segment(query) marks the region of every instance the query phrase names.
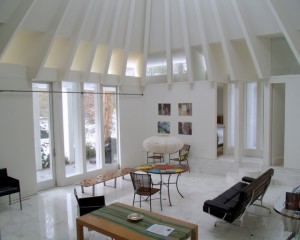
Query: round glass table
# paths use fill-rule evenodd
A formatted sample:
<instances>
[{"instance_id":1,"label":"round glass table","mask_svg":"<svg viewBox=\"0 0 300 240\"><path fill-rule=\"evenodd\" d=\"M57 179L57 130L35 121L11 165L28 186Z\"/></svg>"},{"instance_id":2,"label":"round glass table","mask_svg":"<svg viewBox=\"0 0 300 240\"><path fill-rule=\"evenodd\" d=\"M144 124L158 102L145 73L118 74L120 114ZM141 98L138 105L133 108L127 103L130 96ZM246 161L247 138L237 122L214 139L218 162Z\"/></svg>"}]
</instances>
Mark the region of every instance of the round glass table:
<instances>
[{"instance_id":1,"label":"round glass table","mask_svg":"<svg viewBox=\"0 0 300 240\"><path fill-rule=\"evenodd\" d=\"M288 240L293 239L298 233L298 237L300 233L300 211L296 211L287 209L285 207L285 196L283 196L279 198L274 205L274 209L277 213L281 215L281 217L284 227L284 231L290 232L291 234L285 239Z\"/></svg>"}]
</instances>

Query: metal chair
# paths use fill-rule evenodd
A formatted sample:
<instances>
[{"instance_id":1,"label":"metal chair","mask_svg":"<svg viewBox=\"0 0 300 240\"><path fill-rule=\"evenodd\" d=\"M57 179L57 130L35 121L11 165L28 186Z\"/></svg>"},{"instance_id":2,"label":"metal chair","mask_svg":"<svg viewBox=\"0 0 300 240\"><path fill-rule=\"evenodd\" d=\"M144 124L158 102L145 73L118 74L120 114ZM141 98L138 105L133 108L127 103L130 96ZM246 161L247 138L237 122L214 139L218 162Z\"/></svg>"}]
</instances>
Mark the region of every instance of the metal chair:
<instances>
[{"instance_id":1,"label":"metal chair","mask_svg":"<svg viewBox=\"0 0 300 240\"><path fill-rule=\"evenodd\" d=\"M78 205L79 212L79 216L86 214L98 209L106 206L105 201L105 196L97 196L81 198L78 197L76 189L74 187L74 194L76 198Z\"/></svg>"},{"instance_id":2,"label":"metal chair","mask_svg":"<svg viewBox=\"0 0 300 240\"><path fill-rule=\"evenodd\" d=\"M0 169L0 197L3 196L9 195L9 205L11 205L11 199L10 195L14 193L19 193L19 197L20 207L22 211L22 207L21 192L19 180L11 177L7 175L7 169L5 168L2 169Z\"/></svg>"},{"instance_id":3,"label":"metal chair","mask_svg":"<svg viewBox=\"0 0 300 240\"><path fill-rule=\"evenodd\" d=\"M147 154L147 163L149 163L149 159L152 159L152 162L157 162L155 161L164 162L164 154L160 153L152 153L148 151Z\"/></svg>"},{"instance_id":4,"label":"metal chair","mask_svg":"<svg viewBox=\"0 0 300 240\"><path fill-rule=\"evenodd\" d=\"M182 163L180 162L186 161L189 168L188 158L190 149L190 145L184 144L182 148L178 151L174 153L169 154L169 162L171 161L175 161L179 162L180 165ZM190 173L190 168L189 171Z\"/></svg>"},{"instance_id":5,"label":"metal chair","mask_svg":"<svg viewBox=\"0 0 300 240\"><path fill-rule=\"evenodd\" d=\"M160 197L159 196L161 211L162 209L161 190L161 183L157 184L155 184L160 186L159 188L155 188L153 187L154 185L150 174L143 174L135 173L131 172L130 174L134 189L134 194L133 203L133 207L135 203L135 196L138 195L140 196L139 203L140 201L140 206L141 208L142 196L147 198L144 200L147 201L149 200L150 206L150 211L152 211L152 195L159 193Z\"/></svg>"}]
</instances>

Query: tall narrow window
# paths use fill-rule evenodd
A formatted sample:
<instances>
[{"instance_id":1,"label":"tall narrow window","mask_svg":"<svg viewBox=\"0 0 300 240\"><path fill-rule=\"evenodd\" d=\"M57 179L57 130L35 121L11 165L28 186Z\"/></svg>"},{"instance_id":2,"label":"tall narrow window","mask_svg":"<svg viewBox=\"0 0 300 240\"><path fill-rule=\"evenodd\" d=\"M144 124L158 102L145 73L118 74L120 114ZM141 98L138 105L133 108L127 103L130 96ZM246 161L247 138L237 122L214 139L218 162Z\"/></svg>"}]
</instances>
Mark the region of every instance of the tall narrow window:
<instances>
[{"instance_id":1,"label":"tall narrow window","mask_svg":"<svg viewBox=\"0 0 300 240\"><path fill-rule=\"evenodd\" d=\"M68 82L63 82L62 88L63 94L62 93L63 113L63 120L64 142L64 148L65 154L64 158L65 164L65 172L67 177L83 172L82 155L82 148L81 113L80 94L74 93L79 91L79 84Z\"/></svg>"},{"instance_id":2,"label":"tall narrow window","mask_svg":"<svg viewBox=\"0 0 300 240\"><path fill-rule=\"evenodd\" d=\"M250 83L246 84L246 114L246 122L245 147L248 149L256 149L256 136L257 130L256 132L257 126L257 83Z\"/></svg>"},{"instance_id":3,"label":"tall narrow window","mask_svg":"<svg viewBox=\"0 0 300 240\"><path fill-rule=\"evenodd\" d=\"M117 121L117 103L116 88L114 87L103 87L103 118L104 136L105 162L106 164L117 163L118 161L118 152L117 141L118 143L117 134L118 131L117 126L118 126Z\"/></svg>"},{"instance_id":4,"label":"tall narrow window","mask_svg":"<svg viewBox=\"0 0 300 240\"><path fill-rule=\"evenodd\" d=\"M85 136L86 162L87 172L101 167L100 160L99 155L100 157L99 151L100 147L99 140L100 133L99 135L99 107L97 107L98 99L98 95L96 94L97 90L97 84L85 83L84 86L84 114Z\"/></svg>"},{"instance_id":5,"label":"tall narrow window","mask_svg":"<svg viewBox=\"0 0 300 240\"><path fill-rule=\"evenodd\" d=\"M53 170L51 148L51 132L50 128L51 124L50 111L50 103L49 84L41 84L35 83L32 85L33 89L33 105L35 137L35 146L37 183L47 181L53 179Z\"/></svg>"}]
</instances>

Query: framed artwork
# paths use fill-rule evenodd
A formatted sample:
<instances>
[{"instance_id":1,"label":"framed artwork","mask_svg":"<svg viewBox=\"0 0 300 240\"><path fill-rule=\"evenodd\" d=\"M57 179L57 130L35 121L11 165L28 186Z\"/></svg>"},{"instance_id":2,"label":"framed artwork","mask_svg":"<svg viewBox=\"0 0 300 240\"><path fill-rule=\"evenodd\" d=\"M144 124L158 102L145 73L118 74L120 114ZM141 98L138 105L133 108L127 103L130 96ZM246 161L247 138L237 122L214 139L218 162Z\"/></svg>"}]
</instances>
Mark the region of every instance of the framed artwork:
<instances>
[{"instance_id":1,"label":"framed artwork","mask_svg":"<svg viewBox=\"0 0 300 240\"><path fill-rule=\"evenodd\" d=\"M159 103L158 106L158 115L170 116L171 114L171 104L167 103Z\"/></svg>"},{"instance_id":2,"label":"framed artwork","mask_svg":"<svg viewBox=\"0 0 300 240\"><path fill-rule=\"evenodd\" d=\"M179 116L191 116L192 114L192 103L178 103L178 112Z\"/></svg>"},{"instance_id":3,"label":"framed artwork","mask_svg":"<svg viewBox=\"0 0 300 240\"><path fill-rule=\"evenodd\" d=\"M158 127L158 133L169 134L170 134L170 122L165 122L159 121L157 125Z\"/></svg>"},{"instance_id":4,"label":"framed artwork","mask_svg":"<svg viewBox=\"0 0 300 240\"><path fill-rule=\"evenodd\" d=\"M190 122L178 122L178 134L185 135L192 135L192 123Z\"/></svg>"},{"instance_id":5,"label":"framed artwork","mask_svg":"<svg viewBox=\"0 0 300 240\"><path fill-rule=\"evenodd\" d=\"M291 210L298 211L300 210L300 194L298 193L290 192L286 192L286 198L285 205L285 209Z\"/></svg>"}]
</instances>

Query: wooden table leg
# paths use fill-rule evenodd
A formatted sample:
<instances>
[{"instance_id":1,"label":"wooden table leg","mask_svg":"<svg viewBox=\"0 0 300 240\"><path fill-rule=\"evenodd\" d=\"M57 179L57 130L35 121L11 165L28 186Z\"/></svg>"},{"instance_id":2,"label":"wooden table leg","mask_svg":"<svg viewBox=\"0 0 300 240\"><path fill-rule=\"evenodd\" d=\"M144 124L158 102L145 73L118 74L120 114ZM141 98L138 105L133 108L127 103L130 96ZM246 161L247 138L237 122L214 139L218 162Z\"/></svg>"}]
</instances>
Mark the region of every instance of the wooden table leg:
<instances>
[{"instance_id":1,"label":"wooden table leg","mask_svg":"<svg viewBox=\"0 0 300 240\"><path fill-rule=\"evenodd\" d=\"M79 224L77 220L76 221L77 235L77 240L84 240L83 227L83 226Z\"/></svg>"}]
</instances>

